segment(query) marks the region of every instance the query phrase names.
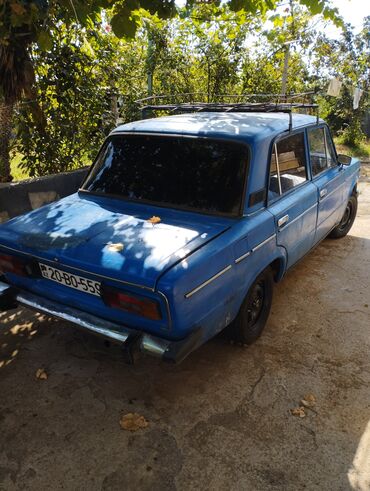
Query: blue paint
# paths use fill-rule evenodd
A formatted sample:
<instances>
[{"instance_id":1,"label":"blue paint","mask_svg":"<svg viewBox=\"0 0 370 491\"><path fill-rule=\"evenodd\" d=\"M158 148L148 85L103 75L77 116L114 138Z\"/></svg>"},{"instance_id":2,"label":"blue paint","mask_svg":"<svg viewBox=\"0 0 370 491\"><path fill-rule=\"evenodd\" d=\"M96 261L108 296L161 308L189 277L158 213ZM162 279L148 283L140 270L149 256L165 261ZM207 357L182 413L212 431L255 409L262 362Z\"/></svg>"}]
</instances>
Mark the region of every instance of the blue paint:
<instances>
[{"instance_id":1,"label":"blue paint","mask_svg":"<svg viewBox=\"0 0 370 491\"><path fill-rule=\"evenodd\" d=\"M0 248L2 252L20 255L30 260L41 260L64 270L158 300L163 318L158 322L107 307L100 298L39 278L26 278L8 274L6 279L12 284L53 300L167 339L182 339L199 326L202 330L202 341L207 340L221 330L235 318L249 288L258 274L276 260L280 266L277 279L326 235L341 219L348 199L358 180L359 162L354 158L350 166L331 168L314 178L308 166L308 181L280 197L251 203L249 197L260 190L267 191L271 150L275 139L288 133L289 118L287 114L200 113L166 117L134 122L116 128L112 133L153 133L228 139L245 142L249 147L251 156L243 214L237 218L228 218L125 201L113 198L78 193L14 219L0 226ZM316 117L293 114L293 129L304 131L306 157L310 161L305 128L315 127ZM188 298L187 294L224 269L222 275ZM285 215L289 215L289 223L281 230L277 222ZM152 215L161 217L160 223L153 225L147 221ZM328 200L320 200L320 192L324 186L328 192ZM121 251L110 250L109 244L124 244Z\"/></svg>"}]
</instances>

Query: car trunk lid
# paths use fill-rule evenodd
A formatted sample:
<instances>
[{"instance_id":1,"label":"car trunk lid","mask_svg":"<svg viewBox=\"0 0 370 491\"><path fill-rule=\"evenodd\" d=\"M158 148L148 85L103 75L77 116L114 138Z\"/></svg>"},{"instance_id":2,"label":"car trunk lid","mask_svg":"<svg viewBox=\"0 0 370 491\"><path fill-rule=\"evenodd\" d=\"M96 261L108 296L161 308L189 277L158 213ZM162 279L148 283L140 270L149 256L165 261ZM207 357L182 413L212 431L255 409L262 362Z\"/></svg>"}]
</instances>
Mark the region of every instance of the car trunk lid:
<instances>
[{"instance_id":1,"label":"car trunk lid","mask_svg":"<svg viewBox=\"0 0 370 491\"><path fill-rule=\"evenodd\" d=\"M31 255L41 260L47 260L70 267L144 287L154 289L158 278L168 269L227 229L231 224L232 219L207 215L128 202L110 198L76 194L10 221L0 227L0 244ZM157 224L149 221L153 215L160 219Z\"/></svg>"}]
</instances>

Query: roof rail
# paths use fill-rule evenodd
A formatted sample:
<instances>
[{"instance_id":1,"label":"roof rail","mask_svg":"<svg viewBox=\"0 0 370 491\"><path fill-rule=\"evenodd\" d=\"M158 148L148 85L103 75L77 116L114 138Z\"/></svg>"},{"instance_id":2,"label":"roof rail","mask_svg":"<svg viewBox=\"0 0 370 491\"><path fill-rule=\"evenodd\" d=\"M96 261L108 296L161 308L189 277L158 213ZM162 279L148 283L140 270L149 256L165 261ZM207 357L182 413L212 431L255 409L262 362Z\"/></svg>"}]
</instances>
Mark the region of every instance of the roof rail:
<instances>
[{"instance_id":1,"label":"roof rail","mask_svg":"<svg viewBox=\"0 0 370 491\"><path fill-rule=\"evenodd\" d=\"M168 98L187 97L193 97L200 94L182 94L171 96L153 96L136 101L140 108L143 119L158 112L169 114L209 112L241 112L245 113L252 112L280 112L289 114L289 131L292 131L292 114L294 110L302 109L307 110L315 109L317 114L317 124L319 120L318 104L303 102L296 102L295 99L304 99L309 95L313 96L314 92L308 92L300 94L292 94L285 96L278 94L253 94L241 96L242 95L226 95L216 96L215 99L220 98L238 99L247 98L261 98L265 97L270 99L274 97L279 98L292 99L292 102L283 101L248 102L188 102L156 103Z\"/></svg>"}]
</instances>

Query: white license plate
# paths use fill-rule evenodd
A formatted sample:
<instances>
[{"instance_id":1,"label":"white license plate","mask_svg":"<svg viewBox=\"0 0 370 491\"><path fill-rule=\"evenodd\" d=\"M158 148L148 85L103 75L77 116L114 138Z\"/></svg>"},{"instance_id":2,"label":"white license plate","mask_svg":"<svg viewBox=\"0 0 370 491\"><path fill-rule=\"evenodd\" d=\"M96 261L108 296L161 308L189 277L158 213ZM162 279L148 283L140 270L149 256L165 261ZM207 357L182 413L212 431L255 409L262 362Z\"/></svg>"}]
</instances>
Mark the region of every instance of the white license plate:
<instances>
[{"instance_id":1,"label":"white license plate","mask_svg":"<svg viewBox=\"0 0 370 491\"><path fill-rule=\"evenodd\" d=\"M42 263L38 263L43 277L74 289L82 291L93 295L100 296L100 290L101 284L99 282L66 272L50 266L46 265Z\"/></svg>"}]
</instances>

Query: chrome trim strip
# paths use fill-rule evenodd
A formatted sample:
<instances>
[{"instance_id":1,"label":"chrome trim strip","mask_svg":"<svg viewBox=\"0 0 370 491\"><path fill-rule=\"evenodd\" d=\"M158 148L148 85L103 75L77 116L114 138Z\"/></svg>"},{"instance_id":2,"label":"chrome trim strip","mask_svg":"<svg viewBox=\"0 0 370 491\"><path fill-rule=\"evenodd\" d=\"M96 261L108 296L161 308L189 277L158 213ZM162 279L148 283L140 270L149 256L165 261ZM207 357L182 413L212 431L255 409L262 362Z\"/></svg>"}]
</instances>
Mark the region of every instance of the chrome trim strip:
<instances>
[{"instance_id":1,"label":"chrome trim strip","mask_svg":"<svg viewBox=\"0 0 370 491\"><path fill-rule=\"evenodd\" d=\"M231 269L232 267L233 266L229 265L228 266L210 278L206 281L201 284L191 291L185 294L185 298L189 298L200 290L225 273Z\"/></svg>"},{"instance_id":2,"label":"chrome trim strip","mask_svg":"<svg viewBox=\"0 0 370 491\"><path fill-rule=\"evenodd\" d=\"M0 294L4 293L8 290L12 288L11 285L10 285L6 283L0 282Z\"/></svg>"},{"instance_id":3,"label":"chrome trim strip","mask_svg":"<svg viewBox=\"0 0 370 491\"><path fill-rule=\"evenodd\" d=\"M172 328L172 320L170 308L168 299L166 295L162 292L158 290L155 292L157 293L163 298L166 308L167 315L168 319L168 329L171 330Z\"/></svg>"},{"instance_id":4,"label":"chrome trim strip","mask_svg":"<svg viewBox=\"0 0 370 491\"><path fill-rule=\"evenodd\" d=\"M237 264L239 263L251 254L251 251L249 251L247 252L241 256L236 259L235 259L234 263Z\"/></svg>"},{"instance_id":5,"label":"chrome trim strip","mask_svg":"<svg viewBox=\"0 0 370 491\"><path fill-rule=\"evenodd\" d=\"M299 215L285 225L283 229L280 231L282 231L287 228L294 223L300 218L306 214L314 208L316 208L318 204L316 203L310 207Z\"/></svg>"},{"instance_id":6,"label":"chrome trim strip","mask_svg":"<svg viewBox=\"0 0 370 491\"><path fill-rule=\"evenodd\" d=\"M55 261L26 252L22 251L0 244L0 248L4 248L20 254L28 256L35 259L48 262L54 264L58 269L60 266L64 266L67 268L94 276L98 278L102 278L117 282L138 288L147 290L155 292L154 288L126 281L95 273L79 268Z\"/></svg>"},{"instance_id":7,"label":"chrome trim strip","mask_svg":"<svg viewBox=\"0 0 370 491\"><path fill-rule=\"evenodd\" d=\"M252 248L251 252L253 253L254 252L260 248L271 240L276 237L276 233L275 233L269 237L262 242L253 248Z\"/></svg>"}]
</instances>

